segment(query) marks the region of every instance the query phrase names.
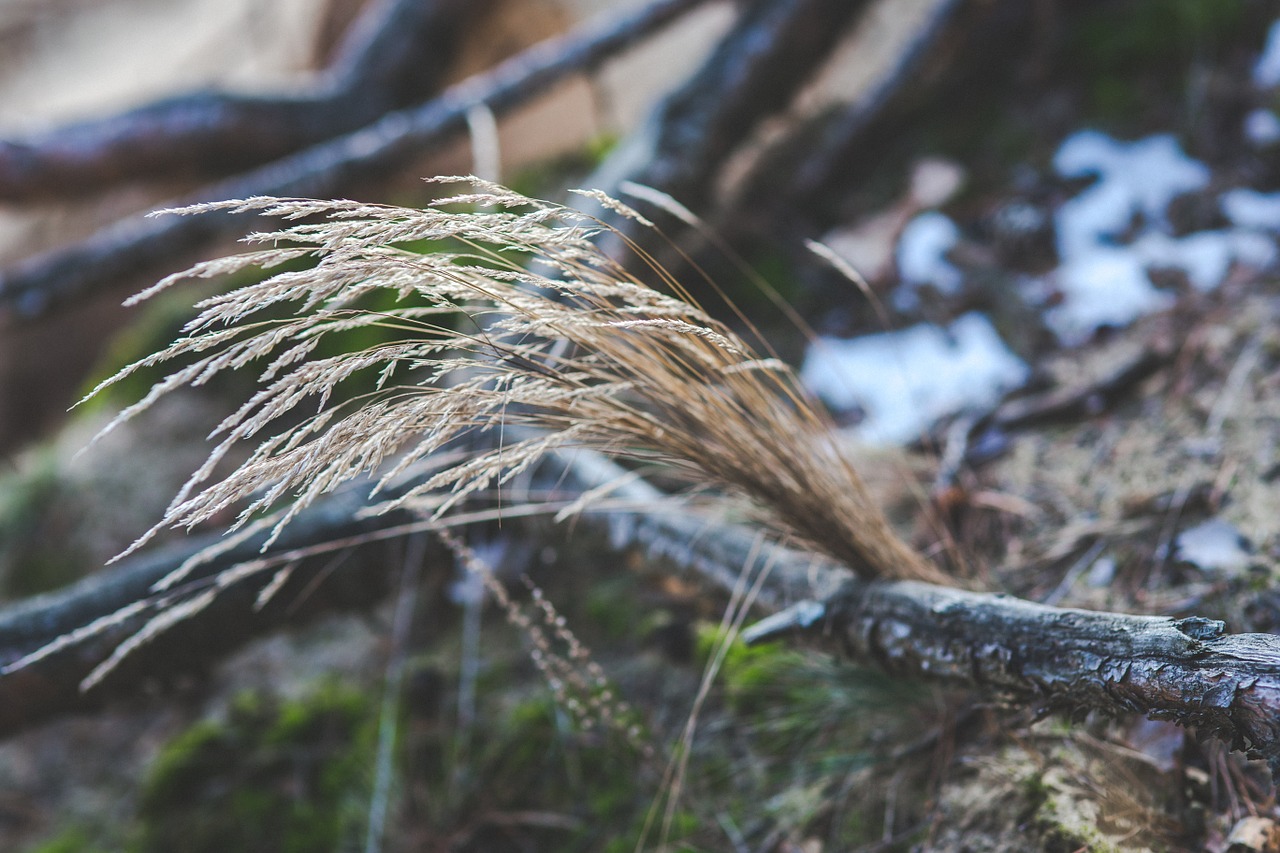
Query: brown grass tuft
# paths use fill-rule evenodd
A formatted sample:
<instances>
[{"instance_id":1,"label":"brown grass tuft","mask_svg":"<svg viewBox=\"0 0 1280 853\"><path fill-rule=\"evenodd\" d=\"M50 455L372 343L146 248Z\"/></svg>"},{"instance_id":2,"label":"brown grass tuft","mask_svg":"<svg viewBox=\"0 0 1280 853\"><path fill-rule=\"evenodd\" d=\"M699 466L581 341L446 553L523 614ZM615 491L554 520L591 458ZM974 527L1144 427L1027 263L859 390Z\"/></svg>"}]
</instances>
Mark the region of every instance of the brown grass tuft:
<instances>
[{"instance_id":1,"label":"brown grass tuft","mask_svg":"<svg viewBox=\"0 0 1280 853\"><path fill-rule=\"evenodd\" d=\"M498 438L461 461L436 472L395 505L420 503L437 517L470 496L505 484L550 449L577 446L671 468L688 482L748 500L756 518L776 536L826 553L866 577L942 580L939 571L899 541L786 364L757 355L738 335L700 310L683 287L632 245L639 267L667 292L654 289L596 248L595 239L609 226L573 208L529 199L488 182L468 180L471 190L417 210L350 202L262 198L193 206L176 212L188 214L224 208L304 221L247 239L261 248L243 256L204 263L166 279L136 298L143 299L180 280L313 258L313 268L285 271L205 300L176 343L103 383L115 382L140 368L181 359L182 365L116 419L121 422L181 385L200 385L225 370L259 369L258 393L219 425L211 458L187 482L155 530L167 525L192 526L230 509L238 513L237 526L282 505L277 532L296 512L344 482L375 471L383 483L460 438L486 432ZM337 355L316 354L327 336L360 328L395 329L399 338ZM251 448L245 461L221 479L213 473L235 448ZM384 311L361 308L378 291L396 295L396 307ZM645 221L621 203L594 192L587 194L618 214ZM422 240L443 241L450 249L423 254L407 246ZM352 396L347 390L356 376L371 377L372 389ZM535 428L532 437L503 441L508 426Z\"/></svg>"}]
</instances>

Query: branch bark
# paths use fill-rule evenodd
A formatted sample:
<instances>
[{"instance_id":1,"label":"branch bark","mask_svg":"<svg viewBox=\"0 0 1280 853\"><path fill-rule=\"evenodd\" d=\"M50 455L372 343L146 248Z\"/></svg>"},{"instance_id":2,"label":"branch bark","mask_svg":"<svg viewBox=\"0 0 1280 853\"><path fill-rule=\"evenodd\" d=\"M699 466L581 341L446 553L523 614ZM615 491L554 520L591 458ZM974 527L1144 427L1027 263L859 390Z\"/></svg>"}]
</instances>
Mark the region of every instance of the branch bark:
<instances>
[{"instance_id":1,"label":"branch bark","mask_svg":"<svg viewBox=\"0 0 1280 853\"><path fill-rule=\"evenodd\" d=\"M747 633L753 641L798 632L835 649L854 662L877 667L897 677L928 679L966 688L991 701L1075 717L1095 710L1112 715L1139 713L1193 727L1267 763L1280 778L1280 638L1269 634L1224 634L1222 623L1196 617L1179 619L1054 608L998 594L970 592L911 582L864 582L838 566L767 542L744 528L715 525L678 506L663 505L660 491L592 452L575 451L551 455L537 475L564 499L601 489L623 509L601 506L584 513L578 524L605 530L613 550L640 549L663 571L681 571L723 594L741 588L744 576L764 572L757 603L762 612L777 614ZM138 683L211 662L251 637L275 628L287 615L279 606L255 615L251 605L266 576L236 586L137 655L88 695L79 692L80 681L150 614L139 615L107 633L0 677L0 736L54 715L135 691ZM205 541L170 552L140 557L62 592L0 612L0 665L146 596L151 586ZM349 489L313 506L291 525L267 556L404 522L405 515L356 520L363 495ZM257 542L248 542L201 568L188 582L194 586L242 560L258 558ZM384 562L353 567L346 573L365 591L383 589L391 566ZM300 564L291 581L296 589L313 583L324 564L314 560ZM339 592L316 599L317 607L351 606L351 589L339 586ZM430 557L430 571L443 572L452 562L438 551ZM503 530L531 532L510 519Z\"/></svg>"},{"instance_id":2,"label":"branch bark","mask_svg":"<svg viewBox=\"0 0 1280 853\"><path fill-rule=\"evenodd\" d=\"M697 6L705 0L655 0L639 10L602 26L589 27L533 47L486 73L473 76L425 104L389 113L358 131L306 149L229 180L212 185L174 205L259 195L335 197L354 184L383 178L412 159L465 129L467 112L480 104L500 114L543 92L571 74L588 71ZM41 317L61 306L112 287L125 290L157 268L175 263L216 239L243 233L246 222L229 214L213 213L196 217L130 217L101 230L80 243L29 258L0 273L0 322Z\"/></svg>"},{"instance_id":3,"label":"branch bark","mask_svg":"<svg viewBox=\"0 0 1280 853\"><path fill-rule=\"evenodd\" d=\"M1256 634L1226 635L1220 622L1066 610L1009 598L910 583L861 583L839 568L764 542L745 529L715 528L685 512L599 509L583 516L608 528L614 548L641 548L667 569L685 571L723 592L741 587L744 572L765 572L757 603L778 616L750 634L759 639L799 628L804 635L832 644L850 659L904 677L928 678L966 687L991 700L1030 707L1040 713L1141 713L1191 726L1267 762L1280 777L1280 637ZM214 197L272 194L330 195L345 181L377 176L427 144L463 127L467 109L480 102L501 111L574 71L587 68L699 1L664 0L609 28L542 46L424 106L392 114L365 130L211 189ZM143 607L104 631L27 666L0 674L0 734L135 689L139 681L215 660L246 639L271 629L288 615L276 606L245 618L266 576L230 585L206 608L174 628L88 695L78 689L83 678L162 606ZM23 276L0 278L0 301L10 305L28 296L32 314L107 281L143 260L238 229L228 217L207 216L122 225L117 231L33 266ZM206 542L195 542L174 550L136 558L65 591L0 612L0 665L149 597L153 584ZM627 479L615 465L581 451L548 458L541 474L569 497L615 484L610 494L630 507L651 505L662 496L641 479ZM268 556L406 521L398 516L358 520L359 494L347 491L318 504L293 523ZM251 540L208 563L189 579L183 594L196 595L219 571L260 554ZM364 588L377 591L388 567L374 564L352 573ZM301 561L290 582L306 586L325 573L324 563ZM723 127L740 126L746 114L726 106ZM795 0L786 9L812 8L823 0ZM730 137L718 134L705 151L717 150ZM438 553L431 564L440 572L451 562ZM169 650L185 643L182 656Z\"/></svg>"},{"instance_id":4,"label":"branch bark","mask_svg":"<svg viewBox=\"0 0 1280 853\"><path fill-rule=\"evenodd\" d=\"M772 145L715 214L715 229L729 243L749 255L764 234L771 244L791 253L796 269L804 269L813 262L802 242L850 219L849 194L882 166L914 123L987 87L1010 67L1009 49L1025 50L1036 8L1033 4L1006 2L973 3L960 0L937 0L912 37L881 76L831 118L822 117Z\"/></svg>"},{"instance_id":5,"label":"branch bark","mask_svg":"<svg viewBox=\"0 0 1280 853\"><path fill-rule=\"evenodd\" d=\"M787 209L803 209L809 222L824 226L840 218L840 209L848 191L883 161L883 155L897 144L904 126L931 112L931 106L965 102L966 93L1000 80L1010 67L1009 49L1028 49L1028 38L1037 9L1033 4L1010 2L971 3L960 0L938 0L933 12L885 77L849 106L813 147L813 155L799 164L779 191Z\"/></svg>"},{"instance_id":6,"label":"branch bark","mask_svg":"<svg viewBox=\"0 0 1280 853\"><path fill-rule=\"evenodd\" d=\"M1280 637L1269 634L1225 634L1223 623L1197 617L1177 619L1056 608L999 595L975 593L908 582L869 584L852 580L823 603L824 618L815 621L810 631L833 641L851 659L876 666L895 676L931 679L970 688L995 701L1033 708L1038 714L1064 713L1076 718L1094 710L1111 715L1137 713L1195 728L1201 736L1214 736L1254 759L1266 759L1274 777L1280 781Z\"/></svg>"},{"instance_id":7,"label":"branch bark","mask_svg":"<svg viewBox=\"0 0 1280 853\"><path fill-rule=\"evenodd\" d=\"M205 610L174 626L156 642L141 647L96 689L84 693L80 686L87 675L164 608L198 594L222 571L254 559L281 555L321 543L356 537L409 520L403 512L366 520L357 517L366 495L347 489L302 513L267 554L259 552L266 534L250 538L194 570L168 599L153 592L154 585L190 558L222 539L218 534L192 537L178 544L148 552L99 571L65 589L20 602L0 611L0 737L67 712L96 708L107 701L133 695L145 684L168 682L195 675L247 642L307 613L373 605L386 591L392 568L391 561L349 559L336 562L332 551L310 559L299 558L287 586L265 607L255 610L255 599L273 573L254 576L224 588ZM135 611L104 630L12 672L3 668L70 633L133 607ZM453 565L438 546L429 558L431 567L440 572Z\"/></svg>"},{"instance_id":8,"label":"branch bark","mask_svg":"<svg viewBox=\"0 0 1280 853\"><path fill-rule=\"evenodd\" d=\"M609 192L624 178L662 190L696 211L704 207L725 159L745 141L764 118L786 107L828 56L850 21L868 5L866 0L756 0L721 41L702 67L687 82L664 99L632 142L632 149L621 153L615 164L607 164L593 183Z\"/></svg>"},{"instance_id":9,"label":"branch bark","mask_svg":"<svg viewBox=\"0 0 1280 853\"><path fill-rule=\"evenodd\" d=\"M0 201L21 202L87 195L129 180L151 180L185 173L211 177L254 166L368 124L390 110L403 108L439 90L464 27L490 4L492 0L384 0L371 6L350 30L334 62L311 91L291 96L260 97L213 91L196 92L155 102L111 117L82 122L23 139L0 141Z\"/></svg>"}]
</instances>

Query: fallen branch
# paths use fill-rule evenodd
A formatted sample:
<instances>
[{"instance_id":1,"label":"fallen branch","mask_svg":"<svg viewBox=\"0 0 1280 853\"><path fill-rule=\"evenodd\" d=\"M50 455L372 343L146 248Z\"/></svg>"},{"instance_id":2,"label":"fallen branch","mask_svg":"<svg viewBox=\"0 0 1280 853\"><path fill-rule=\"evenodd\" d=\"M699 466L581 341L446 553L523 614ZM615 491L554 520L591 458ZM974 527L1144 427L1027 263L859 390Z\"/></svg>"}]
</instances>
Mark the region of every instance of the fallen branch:
<instances>
[{"instance_id":1,"label":"fallen branch","mask_svg":"<svg viewBox=\"0 0 1280 853\"><path fill-rule=\"evenodd\" d=\"M490 71L467 79L425 104L389 113L357 132L312 147L229 180L208 187L176 204L266 195L322 197L342 196L352 184L380 179L465 129L468 111L481 104L500 114L543 92L571 74L589 71L705 0L655 0L638 11L599 27L591 27L536 45ZM78 243L29 258L0 273L0 321L44 316L59 307L108 288L128 291L158 267L169 266L218 238L243 233L247 223L226 212L194 217L128 217Z\"/></svg>"},{"instance_id":2,"label":"fallen branch","mask_svg":"<svg viewBox=\"0 0 1280 853\"><path fill-rule=\"evenodd\" d=\"M1225 634L1223 623L1198 617L1179 619L1054 608L1000 595L982 594L909 582L867 583L852 580L822 604L820 617L810 608L811 632L833 640L849 659L877 666L894 676L935 680L971 689L991 700L1032 708L1039 714L1062 713L1076 718L1095 710L1110 715L1137 713L1196 729L1200 735L1218 738L1251 758L1266 760L1275 779L1280 780L1280 637L1269 634Z\"/></svg>"},{"instance_id":3,"label":"fallen branch","mask_svg":"<svg viewBox=\"0 0 1280 853\"><path fill-rule=\"evenodd\" d=\"M1096 711L1111 715L1137 713L1190 726L1280 770L1280 637L1267 634L1224 634L1221 623L1199 618L1178 619L1053 608L997 594L969 592L912 582L865 582L826 561L766 543L747 529L714 525L680 508L664 509L660 491L592 452L574 451L549 455L538 471L539 482L555 485L555 500L570 500L586 491L607 490L609 505L585 512L575 525L606 529L612 550L640 549L665 571L682 572L723 594L739 585L744 572L768 571L757 602L762 612L780 614L747 633L753 641L788 635L793 631L833 646L857 664L877 667L895 676L939 681L974 691L983 700L1074 716ZM191 619L160 645L167 651L150 659L145 653L86 697L78 691L80 681L139 621L121 623L121 631L78 645L22 669L0 675L0 736L63 712L136 690L137 682L209 663L251 637L278 627L281 612L245 618L265 578L261 577ZM136 558L61 593L0 612L0 663L5 663L136 600L204 541L173 552ZM239 560L277 554L405 522L403 516L351 521L361 498L349 491L317 504L297 519L267 555L250 542L202 568L189 582L210 578ZM345 570L367 588L382 589L393 564L383 561ZM312 583L324 564L314 559L296 570L295 589ZM345 593L318 597L317 607L351 605ZM438 552L428 559L437 573L453 563ZM529 533L528 522L510 519L503 531ZM191 636L203 643L193 649L181 644Z\"/></svg>"},{"instance_id":4,"label":"fallen branch","mask_svg":"<svg viewBox=\"0 0 1280 853\"><path fill-rule=\"evenodd\" d=\"M1083 420L1095 416L1132 397L1135 387L1171 362L1174 355L1173 349L1158 341L1145 348L1134 358L1095 382L1083 387L1062 389L1033 397L1010 400L1002 403L990 416L976 423L975 432L984 429L994 429L1009 432L1053 424Z\"/></svg>"},{"instance_id":5,"label":"fallen branch","mask_svg":"<svg viewBox=\"0 0 1280 853\"><path fill-rule=\"evenodd\" d=\"M745 638L756 642L798 632L835 648L853 662L881 669L892 676L941 682L974 691L982 700L1031 709L1041 716L1057 712L1075 718L1096 711L1113 716L1136 713L1197 729L1199 734L1218 738L1251 758L1267 760L1274 778L1280 779L1280 637L1270 634L1225 634L1222 622L1196 617L1178 619L1049 607L1000 594L972 592L909 581L866 581L808 556L764 544L743 528L708 529L694 518L674 513L640 513L612 518L614 541L626 541L668 564L728 592L738 585L743 572L768 570L759 603L776 614L746 632ZM615 493L633 500L651 500L652 487L639 481ZM613 464L599 460L583 460L572 469L580 476L582 467Z\"/></svg>"},{"instance_id":6,"label":"fallen branch","mask_svg":"<svg viewBox=\"0 0 1280 853\"><path fill-rule=\"evenodd\" d=\"M128 180L153 180L185 173L211 177L251 167L366 125L387 112L414 104L439 90L465 25L491 4L490 0L387 0L374 4L350 30L335 60L311 91L289 96L251 96L212 91L196 92L159 101L111 117L77 123L23 139L0 141L0 201L23 202L89 194Z\"/></svg>"},{"instance_id":7,"label":"fallen branch","mask_svg":"<svg viewBox=\"0 0 1280 853\"><path fill-rule=\"evenodd\" d=\"M788 173L789 181L777 191L787 202L783 209L796 208L806 212L809 223L817 223L819 233L848 214L842 209L850 191L883 163L885 155L892 152L913 123L957 103L966 103L974 91L1002 83L1011 65L1009 49L1031 49L1027 34L1034 30L1034 6L1015 2L974 3L957 0L937 0L931 14L882 80L853 102L812 147L813 153Z\"/></svg>"},{"instance_id":8,"label":"fallen branch","mask_svg":"<svg viewBox=\"0 0 1280 853\"><path fill-rule=\"evenodd\" d=\"M848 188L877 167L877 156L897 138L896 124L924 97L936 90L935 81L923 72L935 63L938 44L955 39L972 23L957 13L966 5L959 0L939 0L889 67L835 116L819 116L769 146L713 214L715 231L728 243L749 255L762 234L771 235L769 242L795 254L798 269L805 269L812 261L811 253L802 247L803 240L821 233L846 215L834 201L848 196ZM974 59L963 55L952 64L953 73L965 74L962 64Z\"/></svg>"},{"instance_id":9,"label":"fallen branch","mask_svg":"<svg viewBox=\"0 0 1280 853\"><path fill-rule=\"evenodd\" d=\"M974 22L957 13L966 5L959 0L938 0L929 17L879 80L847 107L817 146L812 157L806 160L783 187L788 206L806 206L819 199L829 201L846 187L859 166L868 167L877 160L868 155L869 141L881 146L893 145L893 135L883 133L886 124L897 119L910 108L912 100L924 97L932 88L920 86L927 65L937 61L938 45L973 33ZM971 50L964 54L972 64L986 60L979 52ZM997 9L987 8L974 14L993 16L999 8L1011 4L995 4ZM955 72L954 63L950 63L947 70Z\"/></svg>"},{"instance_id":10,"label":"fallen branch","mask_svg":"<svg viewBox=\"0 0 1280 853\"><path fill-rule=\"evenodd\" d=\"M728 156L750 138L751 132L768 116L786 107L826 59L851 20L868 5L864 0L777 0L752 4L693 76L658 105L644 127L635 136L631 146L624 146L616 164L606 164L594 186L611 192L623 178L664 191L696 211L703 207Z\"/></svg>"},{"instance_id":11,"label":"fallen branch","mask_svg":"<svg viewBox=\"0 0 1280 853\"><path fill-rule=\"evenodd\" d=\"M143 684L173 682L197 674L251 639L276 629L302 613L374 605L386 590L393 560L335 559L335 553L348 550L342 543L410 519L403 513L365 521L357 517L365 496L347 489L301 515L267 554L259 553L266 533L252 537L194 569L181 587L167 595L155 593L156 584L195 555L219 542L220 534L200 536L132 558L99 571L65 589L28 599L0 611L0 737L71 711L91 709L111 700L136 694ZM109 678L92 692L81 691L83 679L158 613L204 591L221 572L249 561L287 555L324 543L338 543L309 558L299 557L289 582L265 607L255 608L256 599L274 572L257 573L223 589L203 611L172 627L161 644L142 645ZM2 668L90 625L112 624L14 672ZM439 570L453 565L437 548L431 563Z\"/></svg>"}]
</instances>

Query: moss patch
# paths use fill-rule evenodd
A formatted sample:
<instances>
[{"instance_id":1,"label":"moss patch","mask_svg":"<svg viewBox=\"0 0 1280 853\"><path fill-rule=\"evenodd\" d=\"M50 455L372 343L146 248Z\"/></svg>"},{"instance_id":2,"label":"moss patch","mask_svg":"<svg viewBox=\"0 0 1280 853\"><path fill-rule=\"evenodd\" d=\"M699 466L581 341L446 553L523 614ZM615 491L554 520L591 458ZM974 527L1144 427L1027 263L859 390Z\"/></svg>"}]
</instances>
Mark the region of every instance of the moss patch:
<instances>
[{"instance_id":1,"label":"moss patch","mask_svg":"<svg viewBox=\"0 0 1280 853\"><path fill-rule=\"evenodd\" d=\"M164 748L144 786L139 812L141 827L137 853L183 850L193 853L221 853L228 850L297 853L333 851L362 828L361 816L367 794L366 777L371 767L374 717L368 698L351 689L328 685L305 699L280 703L247 693L236 702L225 722L204 721L190 728Z\"/></svg>"}]
</instances>

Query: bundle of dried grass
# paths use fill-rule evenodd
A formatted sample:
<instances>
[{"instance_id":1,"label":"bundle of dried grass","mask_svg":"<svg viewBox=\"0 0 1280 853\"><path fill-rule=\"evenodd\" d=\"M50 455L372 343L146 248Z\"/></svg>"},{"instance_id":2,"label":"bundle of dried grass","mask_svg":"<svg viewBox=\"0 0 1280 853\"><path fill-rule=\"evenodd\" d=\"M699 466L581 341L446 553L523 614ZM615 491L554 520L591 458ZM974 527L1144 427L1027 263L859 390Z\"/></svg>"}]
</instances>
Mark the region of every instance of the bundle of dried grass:
<instances>
[{"instance_id":1,"label":"bundle of dried grass","mask_svg":"<svg viewBox=\"0 0 1280 853\"><path fill-rule=\"evenodd\" d=\"M491 433L497 440L437 471L393 504L416 503L437 517L472 495L504 485L551 449L577 446L668 467L692 485L748 500L758 521L779 538L828 554L864 576L939 580L939 572L898 539L785 363L757 355L738 335L700 309L685 289L632 243L638 266L667 292L657 291L596 247L606 223L571 207L534 200L478 179L442 178L469 181L471 190L416 210L351 202L258 198L183 208L183 215L218 209L257 212L304 222L247 238L257 251L199 265L162 281L133 300L142 300L181 281L313 258L310 268L285 271L205 300L176 343L103 382L104 387L141 369L180 359L182 365L112 423L127 419L178 387L203 384L222 372L262 365L257 393L217 428L218 445L177 496L160 523L136 547L166 525L194 525L230 509L238 513L237 527L281 505L276 531L301 509L348 480L376 472L382 484L469 434ZM329 335L368 327L396 330L398 338L327 357L316 352ZM599 192L583 192L615 213L648 226L638 212ZM253 447L245 460L224 477L213 473L235 448ZM364 307L375 292L395 294L396 306L383 311ZM347 393L354 377L373 374L369 390ZM511 425L536 429L516 440L502 440ZM447 247L427 254L410 248L423 240Z\"/></svg>"}]
</instances>

